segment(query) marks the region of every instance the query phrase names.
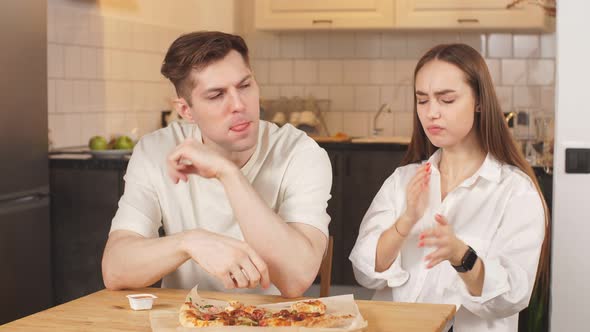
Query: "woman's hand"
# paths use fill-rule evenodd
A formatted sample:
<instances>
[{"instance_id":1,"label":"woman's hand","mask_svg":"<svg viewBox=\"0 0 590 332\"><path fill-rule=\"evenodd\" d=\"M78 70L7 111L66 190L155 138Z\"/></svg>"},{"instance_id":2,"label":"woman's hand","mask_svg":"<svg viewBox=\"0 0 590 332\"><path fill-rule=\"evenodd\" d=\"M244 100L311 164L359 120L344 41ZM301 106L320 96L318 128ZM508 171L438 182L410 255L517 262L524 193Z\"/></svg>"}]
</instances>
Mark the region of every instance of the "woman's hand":
<instances>
[{"instance_id":1,"label":"woman's hand","mask_svg":"<svg viewBox=\"0 0 590 332\"><path fill-rule=\"evenodd\" d=\"M444 260L448 260L452 265L456 266L460 265L463 257L468 248L466 244L456 237L452 227L442 215L438 214L434 216L438 224L437 226L421 233L419 239L418 247L434 247L437 249L424 258L427 263L427 268L431 268L437 265Z\"/></svg>"},{"instance_id":2,"label":"woman's hand","mask_svg":"<svg viewBox=\"0 0 590 332\"><path fill-rule=\"evenodd\" d=\"M423 216L428 203L429 183L431 171L431 163L426 163L418 169L415 175L410 181L406 190L406 209L404 213L405 219L410 220L414 225Z\"/></svg>"}]
</instances>

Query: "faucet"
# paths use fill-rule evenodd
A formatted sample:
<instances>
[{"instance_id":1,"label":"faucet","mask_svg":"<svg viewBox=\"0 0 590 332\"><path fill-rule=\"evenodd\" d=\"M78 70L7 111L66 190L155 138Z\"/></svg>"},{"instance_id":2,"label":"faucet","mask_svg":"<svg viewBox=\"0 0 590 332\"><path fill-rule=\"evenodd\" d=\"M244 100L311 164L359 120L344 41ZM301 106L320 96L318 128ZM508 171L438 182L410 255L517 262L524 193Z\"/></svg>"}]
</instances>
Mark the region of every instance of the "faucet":
<instances>
[{"instance_id":1,"label":"faucet","mask_svg":"<svg viewBox=\"0 0 590 332\"><path fill-rule=\"evenodd\" d=\"M387 103L383 103L375 115L373 120L373 124L372 135L375 136L379 136L379 135L383 130L383 128L378 128L377 125L377 121L382 112L384 111L391 114L391 110Z\"/></svg>"}]
</instances>

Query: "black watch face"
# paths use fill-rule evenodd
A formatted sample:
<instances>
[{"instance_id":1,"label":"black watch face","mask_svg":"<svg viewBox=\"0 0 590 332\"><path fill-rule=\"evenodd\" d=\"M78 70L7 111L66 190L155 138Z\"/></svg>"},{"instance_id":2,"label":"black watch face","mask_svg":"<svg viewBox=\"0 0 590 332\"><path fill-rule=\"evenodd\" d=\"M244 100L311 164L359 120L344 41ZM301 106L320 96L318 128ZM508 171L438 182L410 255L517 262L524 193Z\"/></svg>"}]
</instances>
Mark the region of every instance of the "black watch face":
<instances>
[{"instance_id":1,"label":"black watch face","mask_svg":"<svg viewBox=\"0 0 590 332\"><path fill-rule=\"evenodd\" d=\"M462 264L466 271L468 271L472 269L478 257L475 251L470 247L469 248L465 256L464 256Z\"/></svg>"}]
</instances>

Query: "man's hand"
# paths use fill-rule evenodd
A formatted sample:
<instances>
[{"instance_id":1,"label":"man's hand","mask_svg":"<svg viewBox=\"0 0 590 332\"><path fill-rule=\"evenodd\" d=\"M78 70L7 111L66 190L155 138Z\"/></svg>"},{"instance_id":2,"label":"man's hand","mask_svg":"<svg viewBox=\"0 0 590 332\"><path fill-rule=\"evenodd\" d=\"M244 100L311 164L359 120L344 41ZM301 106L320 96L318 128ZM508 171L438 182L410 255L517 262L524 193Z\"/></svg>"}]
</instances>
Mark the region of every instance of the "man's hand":
<instances>
[{"instance_id":1,"label":"man's hand","mask_svg":"<svg viewBox=\"0 0 590 332\"><path fill-rule=\"evenodd\" d=\"M183 247L190 257L209 273L219 279L227 289L238 288L256 288L259 284L264 288L268 288L270 284L270 280L268 268L262 259L246 242L237 240L233 238L201 230L188 231L183 240Z\"/></svg>"},{"instance_id":2,"label":"man's hand","mask_svg":"<svg viewBox=\"0 0 590 332\"><path fill-rule=\"evenodd\" d=\"M227 159L211 148L194 139L189 138L179 145L176 148L168 157L168 173L173 182L177 183L181 180L187 182L189 174L195 174L205 178L210 178L219 177L237 166Z\"/></svg>"}]
</instances>

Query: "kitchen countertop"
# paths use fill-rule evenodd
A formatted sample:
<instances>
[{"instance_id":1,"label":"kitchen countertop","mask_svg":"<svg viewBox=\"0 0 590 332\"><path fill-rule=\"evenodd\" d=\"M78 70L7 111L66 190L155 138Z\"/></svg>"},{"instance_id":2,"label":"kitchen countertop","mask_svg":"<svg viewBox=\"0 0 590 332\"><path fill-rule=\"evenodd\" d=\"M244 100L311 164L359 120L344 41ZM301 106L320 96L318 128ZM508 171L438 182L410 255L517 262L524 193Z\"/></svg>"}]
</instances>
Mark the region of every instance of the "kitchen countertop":
<instances>
[{"instance_id":1,"label":"kitchen countertop","mask_svg":"<svg viewBox=\"0 0 590 332\"><path fill-rule=\"evenodd\" d=\"M154 309L175 310L183 302L188 290L152 288L146 288L129 291L114 291L102 290L92 294L1 326L0 331L56 331L73 330L96 331L150 331L149 310L141 311L130 310L126 294L151 293L159 297L154 301ZM452 323L455 312L455 306L444 304L404 303L356 300L357 304L363 317L369 323L365 331L372 332L384 331L433 332L446 331ZM202 291L198 293L203 297L225 300L229 298L237 300L247 304L258 304L291 301L278 296L247 294L228 294Z\"/></svg>"}]
</instances>

